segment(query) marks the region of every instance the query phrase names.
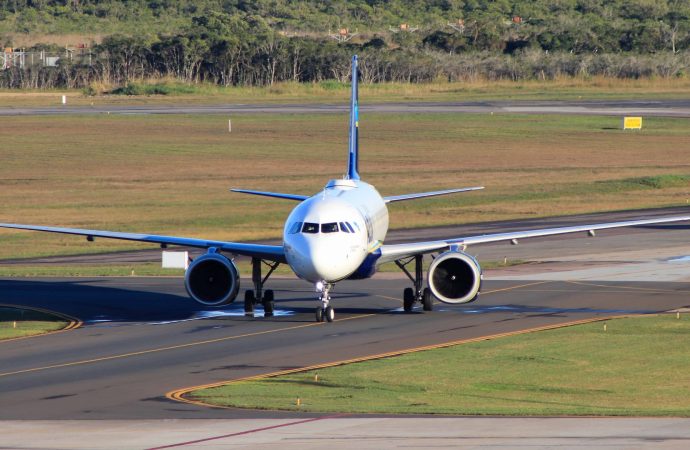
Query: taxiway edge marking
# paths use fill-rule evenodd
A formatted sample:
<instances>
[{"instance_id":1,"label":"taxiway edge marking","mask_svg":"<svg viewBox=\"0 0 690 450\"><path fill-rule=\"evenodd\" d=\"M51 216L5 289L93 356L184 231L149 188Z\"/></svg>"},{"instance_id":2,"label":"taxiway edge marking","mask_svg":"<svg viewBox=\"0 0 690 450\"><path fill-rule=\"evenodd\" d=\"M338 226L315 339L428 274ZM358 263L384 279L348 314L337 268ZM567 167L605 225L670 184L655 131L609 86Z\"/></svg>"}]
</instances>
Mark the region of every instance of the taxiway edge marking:
<instances>
[{"instance_id":1,"label":"taxiway edge marking","mask_svg":"<svg viewBox=\"0 0 690 450\"><path fill-rule=\"evenodd\" d=\"M646 314L622 315L589 318L557 324L548 325L509 332L452 341L443 343L405 349L390 352L331 362L273 372L201 385L182 388L165 393L167 399L198 406L225 409L236 409L236 407L213 405L197 400L186 398L185 395L193 391L217 387L247 381L252 381L304 372L355 363L381 359L429 350L437 349L519 335L597 322L635 316L642 316Z\"/></svg>"},{"instance_id":2,"label":"taxiway edge marking","mask_svg":"<svg viewBox=\"0 0 690 450\"><path fill-rule=\"evenodd\" d=\"M4 303L0 303L0 307L30 310L52 315L68 321L68 324L62 329L38 334L0 340L0 344L20 340L22 340L44 336L52 335L79 328L83 325L83 321L75 317L62 313L46 309L35 307L29 307L21 305L10 304Z\"/></svg>"}]
</instances>

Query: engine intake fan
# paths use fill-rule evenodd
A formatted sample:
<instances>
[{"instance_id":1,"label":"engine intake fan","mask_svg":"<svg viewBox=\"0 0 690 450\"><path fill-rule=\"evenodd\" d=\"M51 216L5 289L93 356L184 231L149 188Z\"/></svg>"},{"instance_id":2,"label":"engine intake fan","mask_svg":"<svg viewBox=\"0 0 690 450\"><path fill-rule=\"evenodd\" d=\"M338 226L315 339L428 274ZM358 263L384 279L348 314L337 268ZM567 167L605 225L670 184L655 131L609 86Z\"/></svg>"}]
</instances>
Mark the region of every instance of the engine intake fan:
<instances>
[{"instance_id":1,"label":"engine intake fan","mask_svg":"<svg viewBox=\"0 0 690 450\"><path fill-rule=\"evenodd\" d=\"M444 303L453 304L469 303L477 299L481 286L482 271L478 261L472 256L460 251L449 251L443 253L433 260L428 272L428 284L434 296Z\"/></svg>"},{"instance_id":2,"label":"engine intake fan","mask_svg":"<svg viewBox=\"0 0 690 450\"><path fill-rule=\"evenodd\" d=\"M234 263L221 254L210 252L195 259L188 268L185 274L185 287L189 295L196 301L206 306L218 307L226 305L234 301L238 293L240 284L239 273Z\"/></svg>"}]
</instances>

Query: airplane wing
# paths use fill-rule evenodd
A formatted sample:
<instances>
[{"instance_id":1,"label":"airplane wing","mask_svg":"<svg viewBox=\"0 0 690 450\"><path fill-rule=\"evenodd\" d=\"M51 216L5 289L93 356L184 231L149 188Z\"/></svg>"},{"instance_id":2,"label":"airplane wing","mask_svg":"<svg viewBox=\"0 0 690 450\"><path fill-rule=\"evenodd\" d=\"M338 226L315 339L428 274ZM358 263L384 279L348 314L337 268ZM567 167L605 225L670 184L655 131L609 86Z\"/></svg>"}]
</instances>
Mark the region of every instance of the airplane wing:
<instances>
[{"instance_id":1,"label":"airplane wing","mask_svg":"<svg viewBox=\"0 0 690 450\"><path fill-rule=\"evenodd\" d=\"M479 187L472 187L453 189L420 193L416 193L393 196L388 196L383 198L386 203L429 197L444 195L455 193L466 192L470 191L481 190L485 188L481 186Z\"/></svg>"},{"instance_id":2,"label":"airplane wing","mask_svg":"<svg viewBox=\"0 0 690 450\"><path fill-rule=\"evenodd\" d=\"M603 223L586 225L529 230L512 232L488 234L475 236L453 238L445 240L386 245L380 247L381 255L376 264L381 264L416 255L434 252L447 249L453 246L461 246L523 239L528 238L549 236L582 232L588 232L592 233L597 230L658 224L662 224L685 221L690 221L690 216L673 216L650 219Z\"/></svg>"},{"instance_id":3,"label":"airplane wing","mask_svg":"<svg viewBox=\"0 0 690 450\"><path fill-rule=\"evenodd\" d=\"M166 245L176 245L208 249L214 247L220 250L235 254L264 259L282 263L286 262L283 246L218 241L179 237L132 233L106 231L82 229L4 223L0 223L0 228L6 228L68 234L85 236L92 241L95 237L145 242Z\"/></svg>"},{"instance_id":4,"label":"airplane wing","mask_svg":"<svg viewBox=\"0 0 690 450\"><path fill-rule=\"evenodd\" d=\"M231 192L242 193L246 194L264 196L276 198L286 199L298 201L303 201L309 198L308 196L302 195L291 194L270 192L264 191L260 191L241 189L236 189L232 188L234 189L230 189Z\"/></svg>"}]
</instances>

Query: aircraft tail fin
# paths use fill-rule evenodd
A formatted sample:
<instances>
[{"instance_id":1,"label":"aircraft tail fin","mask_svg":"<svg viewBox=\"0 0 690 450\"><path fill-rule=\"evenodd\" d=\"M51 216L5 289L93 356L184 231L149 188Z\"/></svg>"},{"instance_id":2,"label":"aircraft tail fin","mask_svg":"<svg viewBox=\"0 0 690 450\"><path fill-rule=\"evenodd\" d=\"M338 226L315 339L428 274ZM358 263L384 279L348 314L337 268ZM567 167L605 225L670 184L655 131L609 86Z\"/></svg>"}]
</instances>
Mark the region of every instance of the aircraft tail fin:
<instances>
[{"instance_id":1,"label":"aircraft tail fin","mask_svg":"<svg viewBox=\"0 0 690 450\"><path fill-rule=\"evenodd\" d=\"M355 180L359 180L360 178L358 171L358 58L355 54L352 59L352 79L350 115L349 140L349 157L348 164L347 179Z\"/></svg>"}]
</instances>

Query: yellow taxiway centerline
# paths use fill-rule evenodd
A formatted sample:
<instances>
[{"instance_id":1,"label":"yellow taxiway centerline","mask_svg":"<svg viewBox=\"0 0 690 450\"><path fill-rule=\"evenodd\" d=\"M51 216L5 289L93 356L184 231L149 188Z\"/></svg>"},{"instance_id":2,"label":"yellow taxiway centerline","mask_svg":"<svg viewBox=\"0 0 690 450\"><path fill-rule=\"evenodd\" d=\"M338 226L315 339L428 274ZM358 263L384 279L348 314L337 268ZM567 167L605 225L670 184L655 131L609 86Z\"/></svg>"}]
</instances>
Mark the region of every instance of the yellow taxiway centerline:
<instances>
[{"instance_id":1,"label":"yellow taxiway centerline","mask_svg":"<svg viewBox=\"0 0 690 450\"><path fill-rule=\"evenodd\" d=\"M320 325L324 325L324 323L314 322L306 324L282 328L244 334L182 344L173 346L163 347L140 351L89 359L57 364L46 366L20 370L11 372L0 373L0 377L40 371L51 369L75 366L136 356L196 346L226 341L255 336L275 333ZM372 316L376 314L366 314L334 320L337 322L358 319Z\"/></svg>"}]
</instances>

